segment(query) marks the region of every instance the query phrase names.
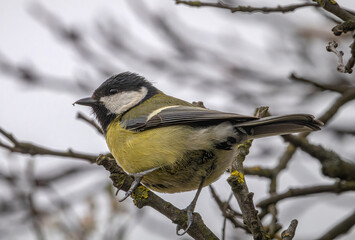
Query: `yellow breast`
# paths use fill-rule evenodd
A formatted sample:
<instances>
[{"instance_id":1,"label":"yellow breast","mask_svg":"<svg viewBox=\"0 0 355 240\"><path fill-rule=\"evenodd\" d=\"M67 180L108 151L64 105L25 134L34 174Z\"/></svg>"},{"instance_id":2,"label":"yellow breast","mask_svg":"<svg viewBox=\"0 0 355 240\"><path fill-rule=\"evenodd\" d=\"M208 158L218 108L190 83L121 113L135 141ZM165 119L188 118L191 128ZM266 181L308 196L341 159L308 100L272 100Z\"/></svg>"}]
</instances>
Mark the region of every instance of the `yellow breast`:
<instances>
[{"instance_id":1,"label":"yellow breast","mask_svg":"<svg viewBox=\"0 0 355 240\"><path fill-rule=\"evenodd\" d=\"M119 120L112 122L108 128L106 139L108 146L111 152L120 166L128 173L139 173L150 169L174 164L177 160L182 158L184 150L189 148L186 141L188 135L191 134L192 128L188 127L184 127L184 131L182 131L183 126L174 126L154 129L138 132L131 131L121 128Z\"/></svg>"},{"instance_id":2,"label":"yellow breast","mask_svg":"<svg viewBox=\"0 0 355 240\"><path fill-rule=\"evenodd\" d=\"M232 160L233 150L227 151L214 148L215 132L181 125L158 128L138 132L127 130L121 127L119 119L116 119L109 125L106 136L106 141L111 152L120 166L129 174L138 173L159 167L160 169L154 171L143 177L142 183L153 190L172 193L177 192L193 190L198 187L203 177L208 173L205 185L209 185L219 177L230 164Z\"/></svg>"}]
</instances>

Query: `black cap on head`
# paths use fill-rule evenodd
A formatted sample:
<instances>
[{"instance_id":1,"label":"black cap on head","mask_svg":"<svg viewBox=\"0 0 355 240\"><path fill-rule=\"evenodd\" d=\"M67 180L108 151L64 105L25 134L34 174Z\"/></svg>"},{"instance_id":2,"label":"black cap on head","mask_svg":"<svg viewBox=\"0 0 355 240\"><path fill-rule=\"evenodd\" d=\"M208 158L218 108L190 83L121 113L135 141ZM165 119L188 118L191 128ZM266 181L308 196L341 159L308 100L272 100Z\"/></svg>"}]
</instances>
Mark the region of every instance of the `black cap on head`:
<instances>
[{"instance_id":1,"label":"black cap on head","mask_svg":"<svg viewBox=\"0 0 355 240\"><path fill-rule=\"evenodd\" d=\"M111 77L101 84L94 92L91 99L90 104L86 104L86 99L82 99L76 102L76 103L84 105L90 105L100 124L105 132L106 132L108 125L118 116L114 113L110 112L100 100L101 99L108 96L123 92L140 91L143 87L147 89L147 92L145 96L137 105L146 100L150 98L158 93L158 89L156 88L148 81L143 77L137 74L129 72L125 72L118 74Z\"/></svg>"},{"instance_id":2,"label":"black cap on head","mask_svg":"<svg viewBox=\"0 0 355 240\"><path fill-rule=\"evenodd\" d=\"M137 91L144 87L148 88L148 93L146 98L149 98L157 93L158 91L152 84L143 77L135 73L128 72L124 72L113 76L109 78L98 87L94 92L92 96L93 99L98 100L102 97L111 95L119 92L130 91Z\"/></svg>"}]
</instances>

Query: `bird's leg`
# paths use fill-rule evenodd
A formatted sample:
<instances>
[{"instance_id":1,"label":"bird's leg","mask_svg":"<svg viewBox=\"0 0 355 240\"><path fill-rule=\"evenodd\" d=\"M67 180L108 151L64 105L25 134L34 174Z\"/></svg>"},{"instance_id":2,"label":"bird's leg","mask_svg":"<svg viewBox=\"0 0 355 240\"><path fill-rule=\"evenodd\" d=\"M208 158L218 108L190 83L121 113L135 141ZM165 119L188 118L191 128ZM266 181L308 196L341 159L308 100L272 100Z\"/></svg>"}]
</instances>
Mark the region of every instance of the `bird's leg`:
<instances>
[{"instance_id":1,"label":"bird's leg","mask_svg":"<svg viewBox=\"0 0 355 240\"><path fill-rule=\"evenodd\" d=\"M206 176L204 176L201 181L194 198L190 204L183 210L185 210L187 211L187 215L188 219L187 222L187 226L184 232L180 233L179 232L180 228L181 230L181 226L177 224L176 233L179 237L180 236L184 235L188 230L191 226L193 222L193 213L199 196L203 187L204 183L206 179Z\"/></svg>"},{"instance_id":2,"label":"bird's leg","mask_svg":"<svg viewBox=\"0 0 355 240\"><path fill-rule=\"evenodd\" d=\"M117 200L120 202L124 201L126 199L130 196L131 196L132 192L136 189L145 175L149 173L154 171L160 167L156 167L142 172L132 174L128 174L129 176L133 176L134 178L134 179L129 189L125 194L125 196L121 199Z\"/></svg>"}]
</instances>

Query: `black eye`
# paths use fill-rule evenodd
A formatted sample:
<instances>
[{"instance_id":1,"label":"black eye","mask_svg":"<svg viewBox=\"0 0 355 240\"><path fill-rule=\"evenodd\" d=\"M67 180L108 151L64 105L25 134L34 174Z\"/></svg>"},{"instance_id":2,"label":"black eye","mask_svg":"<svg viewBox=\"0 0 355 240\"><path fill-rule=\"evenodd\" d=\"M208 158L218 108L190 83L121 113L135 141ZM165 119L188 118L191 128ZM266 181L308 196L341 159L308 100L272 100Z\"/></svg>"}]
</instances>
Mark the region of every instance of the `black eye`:
<instances>
[{"instance_id":1,"label":"black eye","mask_svg":"<svg viewBox=\"0 0 355 240\"><path fill-rule=\"evenodd\" d=\"M109 94L116 94L118 91L118 89L114 88L113 88L109 90Z\"/></svg>"}]
</instances>

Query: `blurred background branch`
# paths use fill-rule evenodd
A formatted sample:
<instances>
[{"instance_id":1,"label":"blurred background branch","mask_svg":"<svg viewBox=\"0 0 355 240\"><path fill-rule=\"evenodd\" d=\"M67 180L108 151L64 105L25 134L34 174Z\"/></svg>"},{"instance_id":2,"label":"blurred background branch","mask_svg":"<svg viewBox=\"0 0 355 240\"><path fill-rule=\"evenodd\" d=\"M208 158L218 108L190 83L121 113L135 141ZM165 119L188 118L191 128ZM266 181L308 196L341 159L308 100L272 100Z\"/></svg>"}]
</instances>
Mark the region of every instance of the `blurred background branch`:
<instances>
[{"instance_id":1,"label":"blurred background branch","mask_svg":"<svg viewBox=\"0 0 355 240\"><path fill-rule=\"evenodd\" d=\"M207 107L226 111L250 114L257 106L268 105L274 115L298 112L314 113L326 125L322 131L311 135L286 136L287 144L276 138L255 141L241 170L257 205L255 213L271 239L313 239L331 239L337 237L343 240L354 239L353 221L354 199L353 177L354 153L354 78L352 73L354 62L354 3L328 1L257 1L251 2L227 0L222 2L176 1L133 1L101 3L93 11L98 17L90 21L84 7L93 3L81 2L80 10L62 5L58 8L45 2L23 3L22 7L35 28L27 29L23 19L6 8L10 3L3 3L3 13L16 16L16 22L23 24L19 29L4 20L7 26L0 29L7 31L0 42L1 119L0 144L0 234L6 239L46 239L54 235L61 239L134 239L138 238L167 239L175 234L175 226L150 208L138 210L129 203L118 204L106 170L90 163L95 162L99 152L107 152L101 130L92 118L68 107L78 98L89 95L103 80L115 73L130 70L144 75L172 95L191 101L203 100ZM225 239L251 239L251 229L244 222L235 199L231 199L224 177L210 188L212 197L202 195L197 207L197 221L213 235ZM183 199L191 199L187 194L153 195L154 203L136 202L140 207L147 205L168 216L180 216ZM344 74L337 72L335 56L326 53L325 45L336 40L338 50L351 46L342 56ZM130 180L120 181L118 167L113 161L111 177L115 186L124 189ZM337 167L337 175L319 171L330 167ZM28 51L28 57L15 57L15 52ZM11 35L11 50L3 42ZM171 201L173 214L164 212ZM295 233L296 226L294 218L300 222ZM87 124L94 130L87 132ZM180 219L169 217L174 223ZM202 230L195 227L196 234ZM319 161L308 161L314 157ZM47 37L49 44L43 42Z\"/></svg>"},{"instance_id":2,"label":"blurred background branch","mask_svg":"<svg viewBox=\"0 0 355 240\"><path fill-rule=\"evenodd\" d=\"M267 7L261 7L243 6L239 6L235 7L229 6L221 1L220 1L216 3L212 3L196 1L186 1L176 0L176 4L182 4L194 7L213 7L227 9L231 11L232 13L239 12L246 12L250 13L255 12L269 13L278 12L285 13L293 11L299 8L308 7L310 6L315 7L319 7L319 5L314 3L309 3L297 4L285 6L278 6L273 8Z\"/></svg>"}]
</instances>

